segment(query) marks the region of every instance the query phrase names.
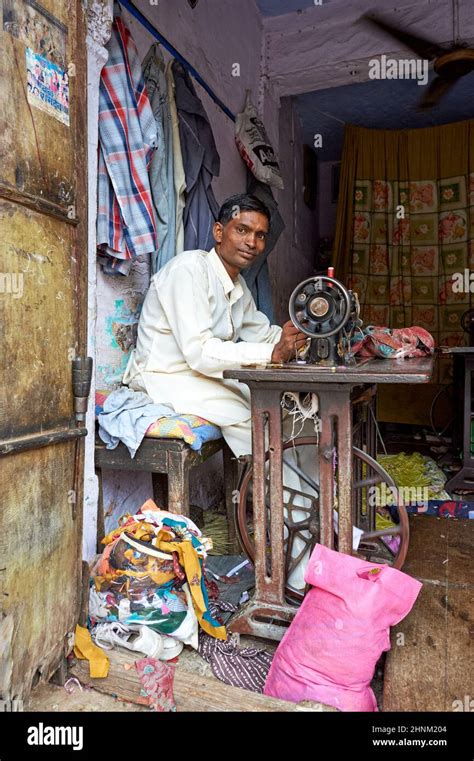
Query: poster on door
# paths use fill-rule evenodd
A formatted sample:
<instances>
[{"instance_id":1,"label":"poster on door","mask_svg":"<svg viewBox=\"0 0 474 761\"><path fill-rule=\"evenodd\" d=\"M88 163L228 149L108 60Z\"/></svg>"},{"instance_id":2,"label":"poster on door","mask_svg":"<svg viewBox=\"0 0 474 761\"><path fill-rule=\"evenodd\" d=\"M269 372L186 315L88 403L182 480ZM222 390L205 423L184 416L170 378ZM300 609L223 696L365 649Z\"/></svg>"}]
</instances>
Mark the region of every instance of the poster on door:
<instances>
[{"instance_id":1,"label":"poster on door","mask_svg":"<svg viewBox=\"0 0 474 761\"><path fill-rule=\"evenodd\" d=\"M35 0L3 0L3 31L7 32L38 54L46 58L61 69L67 69L66 53L68 32L67 26Z\"/></svg>"},{"instance_id":2,"label":"poster on door","mask_svg":"<svg viewBox=\"0 0 474 761\"><path fill-rule=\"evenodd\" d=\"M69 83L67 71L63 70L47 59L35 53L28 46L26 50L27 94L28 103L56 118L69 127Z\"/></svg>"}]
</instances>

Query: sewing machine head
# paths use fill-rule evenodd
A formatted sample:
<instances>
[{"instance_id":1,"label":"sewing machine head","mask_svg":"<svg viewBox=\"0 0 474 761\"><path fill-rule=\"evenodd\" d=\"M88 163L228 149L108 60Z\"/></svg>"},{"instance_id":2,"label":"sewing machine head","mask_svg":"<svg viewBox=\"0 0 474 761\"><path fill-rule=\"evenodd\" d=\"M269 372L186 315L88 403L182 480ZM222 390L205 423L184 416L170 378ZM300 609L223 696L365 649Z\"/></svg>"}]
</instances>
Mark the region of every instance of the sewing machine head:
<instances>
[{"instance_id":1,"label":"sewing machine head","mask_svg":"<svg viewBox=\"0 0 474 761\"><path fill-rule=\"evenodd\" d=\"M353 365L355 361L351 351L351 336L362 323L359 317L359 305L358 296L333 277L334 269L329 267L327 276L315 276L300 283L291 295L289 303L289 314L294 325L311 339L304 361L308 364L315 364L324 366L345 365Z\"/></svg>"}]
</instances>

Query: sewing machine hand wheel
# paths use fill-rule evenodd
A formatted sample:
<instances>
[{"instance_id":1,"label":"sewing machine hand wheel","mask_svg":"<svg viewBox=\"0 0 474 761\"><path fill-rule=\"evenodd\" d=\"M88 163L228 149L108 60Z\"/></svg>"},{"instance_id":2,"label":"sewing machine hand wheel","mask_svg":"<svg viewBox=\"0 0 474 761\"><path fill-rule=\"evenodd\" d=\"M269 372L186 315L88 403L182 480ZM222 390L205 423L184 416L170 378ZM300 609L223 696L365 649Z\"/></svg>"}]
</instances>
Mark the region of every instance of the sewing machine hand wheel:
<instances>
[{"instance_id":1,"label":"sewing machine hand wheel","mask_svg":"<svg viewBox=\"0 0 474 761\"><path fill-rule=\"evenodd\" d=\"M360 449L352 447L353 463L352 505L353 525L363 530L358 549L354 554L370 562L386 563L400 570L405 560L409 541L409 525L407 512L392 478L375 459ZM285 528L284 548L286 557L285 562L286 596L294 601L301 602L304 594L288 585L288 579L298 563L310 552L319 540L320 527L319 506L319 485L300 469L298 473L304 491L299 491L286 485L284 478L285 508L284 524ZM248 558L253 562L255 555L253 531L252 484L252 468L250 463L242 475L239 491L239 501L235 506L235 522L237 534L241 545ZM370 498L370 488L384 482L393 496L399 524L389 528L376 529L376 508ZM318 445L317 437L301 437L284 444L283 449L302 452L301 447L310 447L313 454ZM292 550L297 537L301 548L296 558ZM267 506L270 487L268 473L265 486ZM271 512L267 510L267 534L271 525ZM298 512L304 514L303 520L294 519ZM337 548L337 533L333 541ZM272 563L269 555L266 562Z\"/></svg>"},{"instance_id":2,"label":"sewing machine hand wheel","mask_svg":"<svg viewBox=\"0 0 474 761\"><path fill-rule=\"evenodd\" d=\"M312 338L326 338L339 332L349 320L352 306L351 297L347 289L336 279L326 276L316 276L308 279L299 284L290 296L289 305L289 314L294 325L302 332Z\"/></svg>"}]
</instances>

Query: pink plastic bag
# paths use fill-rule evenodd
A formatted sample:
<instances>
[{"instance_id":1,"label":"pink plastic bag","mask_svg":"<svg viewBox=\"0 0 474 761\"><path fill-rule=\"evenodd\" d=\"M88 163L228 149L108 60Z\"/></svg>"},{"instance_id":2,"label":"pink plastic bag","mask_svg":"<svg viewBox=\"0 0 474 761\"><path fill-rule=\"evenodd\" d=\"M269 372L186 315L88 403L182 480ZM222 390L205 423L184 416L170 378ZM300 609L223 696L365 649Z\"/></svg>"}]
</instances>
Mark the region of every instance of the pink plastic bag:
<instances>
[{"instance_id":1,"label":"pink plastic bag","mask_svg":"<svg viewBox=\"0 0 474 761\"><path fill-rule=\"evenodd\" d=\"M316 545L306 569L305 580L312 586L277 650L265 685L264 694L295 702L306 700L319 701L343 711L377 711L376 699L370 686L376 664L382 652L390 649L389 627L395 625L407 615L414 604L422 586L420 582L389 566L371 563Z\"/></svg>"}]
</instances>

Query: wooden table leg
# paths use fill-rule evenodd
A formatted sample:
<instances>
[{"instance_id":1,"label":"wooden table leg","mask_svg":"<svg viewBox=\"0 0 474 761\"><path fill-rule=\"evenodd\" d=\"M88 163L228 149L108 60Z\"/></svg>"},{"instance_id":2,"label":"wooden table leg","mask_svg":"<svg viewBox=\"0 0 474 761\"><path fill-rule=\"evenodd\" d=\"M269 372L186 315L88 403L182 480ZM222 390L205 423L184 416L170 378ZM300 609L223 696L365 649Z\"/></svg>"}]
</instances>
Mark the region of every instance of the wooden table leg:
<instances>
[{"instance_id":1,"label":"wooden table leg","mask_svg":"<svg viewBox=\"0 0 474 761\"><path fill-rule=\"evenodd\" d=\"M183 515L189 517L190 512L189 497L189 468L186 462L186 451L181 452L168 452L168 504L167 508L170 512Z\"/></svg>"},{"instance_id":2,"label":"wooden table leg","mask_svg":"<svg viewBox=\"0 0 474 761\"><path fill-rule=\"evenodd\" d=\"M234 492L237 488L237 483L238 463L227 443L223 443L223 463L225 503L227 522L228 539L231 552L238 554L240 551L240 546L237 538L235 524L235 515Z\"/></svg>"}]
</instances>

